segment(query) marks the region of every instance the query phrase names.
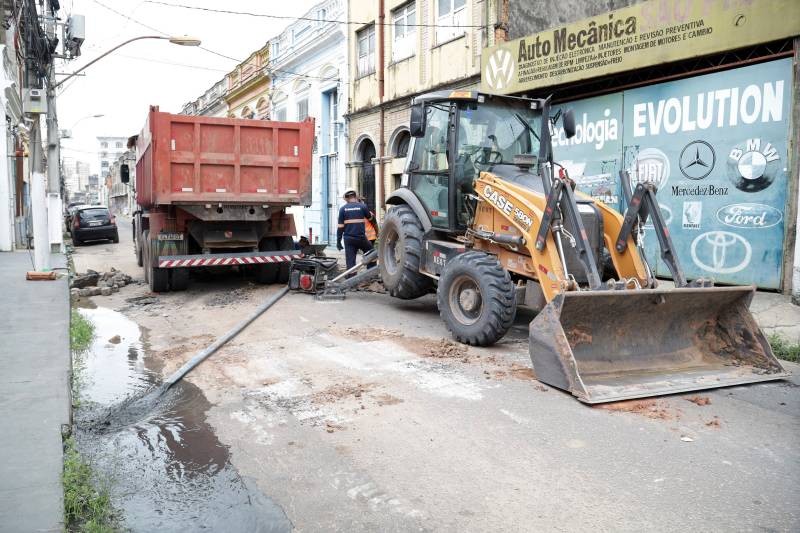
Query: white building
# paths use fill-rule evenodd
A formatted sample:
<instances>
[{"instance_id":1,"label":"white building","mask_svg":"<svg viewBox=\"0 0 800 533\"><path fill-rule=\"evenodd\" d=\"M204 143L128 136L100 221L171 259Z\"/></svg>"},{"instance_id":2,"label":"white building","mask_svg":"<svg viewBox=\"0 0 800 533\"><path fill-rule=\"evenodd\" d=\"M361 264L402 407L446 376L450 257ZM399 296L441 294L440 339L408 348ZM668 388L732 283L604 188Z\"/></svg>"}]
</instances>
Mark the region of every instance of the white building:
<instances>
[{"instance_id":1,"label":"white building","mask_svg":"<svg viewBox=\"0 0 800 533\"><path fill-rule=\"evenodd\" d=\"M342 0L328 0L319 3L270 41L270 60L265 70L271 81L270 100L270 120L300 121L309 116L316 118L316 130L313 168L312 205L307 208L292 209L299 234L312 234L312 242L335 242L338 209L344 189L346 176L344 150L347 145L343 114L347 111L348 95L348 73L346 39L347 25L328 21L347 20L346 2Z\"/></svg>"},{"instance_id":2,"label":"white building","mask_svg":"<svg viewBox=\"0 0 800 533\"><path fill-rule=\"evenodd\" d=\"M194 101L189 102L184 105L180 113L186 115L206 116L217 117L226 117L228 112L228 108L225 96L227 89L227 82L225 77L212 86Z\"/></svg>"},{"instance_id":3,"label":"white building","mask_svg":"<svg viewBox=\"0 0 800 533\"><path fill-rule=\"evenodd\" d=\"M71 156L62 157L62 171L64 178L66 188L71 199L75 196L84 194L89 184L89 179L90 167L88 162L77 160Z\"/></svg>"}]
</instances>

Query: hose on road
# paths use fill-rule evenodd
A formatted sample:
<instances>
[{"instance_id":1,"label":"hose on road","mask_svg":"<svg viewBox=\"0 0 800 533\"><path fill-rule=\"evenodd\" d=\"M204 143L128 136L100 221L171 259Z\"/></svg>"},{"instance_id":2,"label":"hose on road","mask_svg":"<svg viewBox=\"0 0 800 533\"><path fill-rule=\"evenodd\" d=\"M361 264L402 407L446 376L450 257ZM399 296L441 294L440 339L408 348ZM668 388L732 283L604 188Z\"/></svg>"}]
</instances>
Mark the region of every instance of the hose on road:
<instances>
[{"instance_id":1,"label":"hose on road","mask_svg":"<svg viewBox=\"0 0 800 533\"><path fill-rule=\"evenodd\" d=\"M209 346L197 354L169 377L161 386L161 395L165 392L203 361L236 336L262 314L287 294L289 290L288 286L283 288L271 296L262 304L249 316L239 323Z\"/></svg>"}]
</instances>

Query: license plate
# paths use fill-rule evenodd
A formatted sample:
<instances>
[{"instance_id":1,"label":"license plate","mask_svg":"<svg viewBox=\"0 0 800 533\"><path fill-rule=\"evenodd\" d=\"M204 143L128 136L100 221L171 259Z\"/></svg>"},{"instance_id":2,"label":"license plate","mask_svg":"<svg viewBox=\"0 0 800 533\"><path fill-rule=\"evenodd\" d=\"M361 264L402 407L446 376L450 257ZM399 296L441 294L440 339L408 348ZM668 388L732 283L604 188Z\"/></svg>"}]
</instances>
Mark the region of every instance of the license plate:
<instances>
[{"instance_id":1,"label":"license plate","mask_svg":"<svg viewBox=\"0 0 800 533\"><path fill-rule=\"evenodd\" d=\"M92 220L94 221L89 221L89 226L98 226L102 225L102 221Z\"/></svg>"},{"instance_id":2,"label":"license plate","mask_svg":"<svg viewBox=\"0 0 800 533\"><path fill-rule=\"evenodd\" d=\"M182 241L185 236L181 233L159 233L157 237L158 241Z\"/></svg>"}]
</instances>

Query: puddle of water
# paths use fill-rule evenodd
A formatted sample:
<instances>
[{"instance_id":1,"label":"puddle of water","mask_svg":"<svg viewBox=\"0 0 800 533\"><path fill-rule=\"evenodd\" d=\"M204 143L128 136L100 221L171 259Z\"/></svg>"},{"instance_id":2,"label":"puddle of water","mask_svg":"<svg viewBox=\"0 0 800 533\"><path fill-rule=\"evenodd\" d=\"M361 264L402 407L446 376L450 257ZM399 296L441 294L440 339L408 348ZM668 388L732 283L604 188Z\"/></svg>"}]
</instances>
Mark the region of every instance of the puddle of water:
<instances>
[{"instance_id":1,"label":"puddle of water","mask_svg":"<svg viewBox=\"0 0 800 533\"><path fill-rule=\"evenodd\" d=\"M141 333L137 325L120 313L104 308L79 310L95 324L96 338L88 352L81 357L80 386L81 407L76 411L76 438L79 448L102 477L108 479L114 505L123 512L123 527L135 531L192 531L202 529L217 531L277 532L291 530L291 524L280 507L259 492L254 483L241 477L231 463L228 448L220 443L206 419L209 403L197 387L187 382L179 383L163 396L150 412L129 413L134 401L158 384L159 376L145 352Z\"/></svg>"}]
</instances>

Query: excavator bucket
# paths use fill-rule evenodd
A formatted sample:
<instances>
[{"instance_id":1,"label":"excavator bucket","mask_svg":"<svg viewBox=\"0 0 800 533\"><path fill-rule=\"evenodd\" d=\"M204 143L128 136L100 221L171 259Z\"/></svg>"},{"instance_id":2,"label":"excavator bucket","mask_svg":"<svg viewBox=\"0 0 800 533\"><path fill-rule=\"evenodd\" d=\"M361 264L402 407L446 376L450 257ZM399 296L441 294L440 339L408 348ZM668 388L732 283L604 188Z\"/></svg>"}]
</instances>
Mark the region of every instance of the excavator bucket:
<instances>
[{"instance_id":1,"label":"excavator bucket","mask_svg":"<svg viewBox=\"0 0 800 533\"><path fill-rule=\"evenodd\" d=\"M789 375L775 357L767 340L748 309L755 289L751 287L696 288L566 292L555 297L530 324L530 353L535 373L540 381L570 392L582 402L593 404L780 379Z\"/></svg>"}]
</instances>

